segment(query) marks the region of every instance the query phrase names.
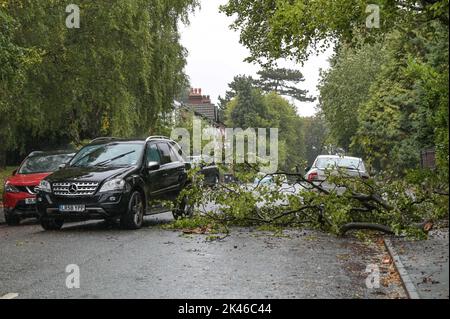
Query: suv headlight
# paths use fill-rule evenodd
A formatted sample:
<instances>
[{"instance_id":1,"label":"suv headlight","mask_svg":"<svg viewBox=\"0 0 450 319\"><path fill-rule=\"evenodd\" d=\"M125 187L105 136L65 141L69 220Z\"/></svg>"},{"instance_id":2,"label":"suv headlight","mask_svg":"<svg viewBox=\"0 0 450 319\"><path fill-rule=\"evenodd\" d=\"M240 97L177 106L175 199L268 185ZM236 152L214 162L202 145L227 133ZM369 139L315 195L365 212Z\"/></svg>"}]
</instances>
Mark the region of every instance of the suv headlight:
<instances>
[{"instance_id":1,"label":"suv headlight","mask_svg":"<svg viewBox=\"0 0 450 319\"><path fill-rule=\"evenodd\" d=\"M50 183L46 180L41 180L41 181L38 186L39 190L50 193L52 192Z\"/></svg>"},{"instance_id":2,"label":"suv headlight","mask_svg":"<svg viewBox=\"0 0 450 319\"><path fill-rule=\"evenodd\" d=\"M104 192L115 191L124 190L126 184L124 179L113 179L104 183L99 192Z\"/></svg>"},{"instance_id":3,"label":"suv headlight","mask_svg":"<svg viewBox=\"0 0 450 319\"><path fill-rule=\"evenodd\" d=\"M14 193L18 193L21 191L18 189L13 185L12 185L8 182L6 182L4 186L4 190L5 192Z\"/></svg>"}]
</instances>

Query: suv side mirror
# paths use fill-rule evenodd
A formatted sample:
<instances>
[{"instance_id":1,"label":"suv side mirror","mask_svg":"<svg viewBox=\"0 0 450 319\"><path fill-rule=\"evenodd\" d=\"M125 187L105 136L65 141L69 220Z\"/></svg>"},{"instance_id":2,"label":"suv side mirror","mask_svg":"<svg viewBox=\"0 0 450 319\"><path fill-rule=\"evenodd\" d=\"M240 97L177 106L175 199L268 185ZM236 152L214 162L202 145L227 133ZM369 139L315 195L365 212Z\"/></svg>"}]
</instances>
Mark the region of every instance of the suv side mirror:
<instances>
[{"instance_id":1,"label":"suv side mirror","mask_svg":"<svg viewBox=\"0 0 450 319\"><path fill-rule=\"evenodd\" d=\"M67 164L65 163L61 164L58 166L59 171L60 170L63 169L67 167Z\"/></svg>"},{"instance_id":2,"label":"suv side mirror","mask_svg":"<svg viewBox=\"0 0 450 319\"><path fill-rule=\"evenodd\" d=\"M154 171L160 169L160 164L158 162L154 161L149 161L147 164L147 169L150 171Z\"/></svg>"},{"instance_id":3,"label":"suv side mirror","mask_svg":"<svg viewBox=\"0 0 450 319\"><path fill-rule=\"evenodd\" d=\"M15 169L12 173L12 175L16 175L17 173L17 169Z\"/></svg>"},{"instance_id":4,"label":"suv side mirror","mask_svg":"<svg viewBox=\"0 0 450 319\"><path fill-rule=\"evenodd\" d=\"M311 168L311 166L309 166L305 168L305 172L308 172Z\"/></svg>"}]
</instances>

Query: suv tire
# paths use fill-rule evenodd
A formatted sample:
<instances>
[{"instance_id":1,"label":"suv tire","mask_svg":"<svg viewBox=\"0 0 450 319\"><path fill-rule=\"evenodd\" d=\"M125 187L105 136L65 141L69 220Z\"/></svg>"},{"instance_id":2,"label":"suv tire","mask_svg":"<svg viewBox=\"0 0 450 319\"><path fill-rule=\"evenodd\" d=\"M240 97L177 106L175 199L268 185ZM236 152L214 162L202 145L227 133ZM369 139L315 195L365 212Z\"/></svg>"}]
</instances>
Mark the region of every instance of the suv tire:
<instances>
[{"instance_id":1,"label":"suv tire","mask_svg":"<svg viewBox=\"0 0 450 319\"><path fill-rule=\"evenodd\" d=\"M128 208L127 212L121 217L120 222L122 227L126 229L136 230L142 227L143 223L144 216L144 212L145 208L141 193L138 191L134 191L130 197Z\"/></svg>"},{"instance_id":2,"label":"suv tire","mask_svg":"<svg viewBox=\"0 0 450 319\"><path fill-rule=\"evenodd\" d=\"M49 231L56 230L60 230L62 227L64 223L64 220L60 219L48 218L42 218L40 222L43 229Z\"/></svg>"},{"instance_id":3,"label":"suv tire","mask_svg":"<svg viewBox=\"0 0 450 319\"><path fill-rule=\"evenodd\" d=\"M194 210L192 206L189 202L187 197L185 196L182 200L180 204L179 208L173 211L173 216L175 220L177 220L181 218L192 218L193 216Z\"/></svg>"}]
</instances>

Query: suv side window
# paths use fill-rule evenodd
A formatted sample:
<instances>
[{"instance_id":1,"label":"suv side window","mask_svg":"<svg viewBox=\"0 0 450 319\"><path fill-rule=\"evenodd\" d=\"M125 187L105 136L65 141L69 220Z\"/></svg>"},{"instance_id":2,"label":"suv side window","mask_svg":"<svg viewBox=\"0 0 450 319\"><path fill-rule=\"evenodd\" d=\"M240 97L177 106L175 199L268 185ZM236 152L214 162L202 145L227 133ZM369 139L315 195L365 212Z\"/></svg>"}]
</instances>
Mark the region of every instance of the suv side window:
<instances>
[{"instance_id":1,"label":"suv side window","mask_svg":"<svg viewBox=\"0 0 450 319\"><path fill-rule=\"evenodd\" d=\"M157 144L161 154L161 165L162 165L173 162L172 157L171 149L167 143L159 143Z\"/></svg>"},{"instance_id":2,"label":"suv side window","mask_svg":"<svg viewBox=\"0 0 450 319\"><path fill-rule=\"evenodd\" d=\"M183 161L185 158L185 154L178 144L174 142L170 142L172 149L175 153L179 161Z\"/></svg>"},{"instance_id":3,"label":"suv side window","mask_svg":"<svg viewBox=\"0 0 450 319\"><path fill-rule=\"evenodd\" d=\"M151 161L157 162L161 164L161 157L157 147L156 144L150 144L147 151L147 163Z\"/></svg>"},{"instance_id":4,"label":"suv side window","mask_svg":"<svg viewBox=\"0 0 450 319\"><path fill-rule=\"evenodd\" d=\"M177 150L175 146L174 145L170 143L169 145L171 152L171 156L172 162L183 162L183 160L182 156L177 153Z\"/></svg>"}]
</instances>

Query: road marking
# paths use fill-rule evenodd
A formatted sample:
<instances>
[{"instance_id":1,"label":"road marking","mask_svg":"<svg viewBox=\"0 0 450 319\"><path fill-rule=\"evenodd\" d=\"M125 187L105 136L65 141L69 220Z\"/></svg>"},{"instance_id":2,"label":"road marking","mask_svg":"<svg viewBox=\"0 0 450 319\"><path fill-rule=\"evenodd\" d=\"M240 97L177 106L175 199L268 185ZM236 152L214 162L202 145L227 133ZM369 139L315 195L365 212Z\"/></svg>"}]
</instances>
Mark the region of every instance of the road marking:
<instances>
[{"instance_id":1,"label":"road marking","mask_svg":"<svg viewBox=\"0 0 450 319\"><path fill-rule=\"evenodd\" d=\"M20 295L17 293L9 293L7 294L3 295L5 296L0 297L0 299L13 299L18 297Z\"/></svg>"}]
</instances>

